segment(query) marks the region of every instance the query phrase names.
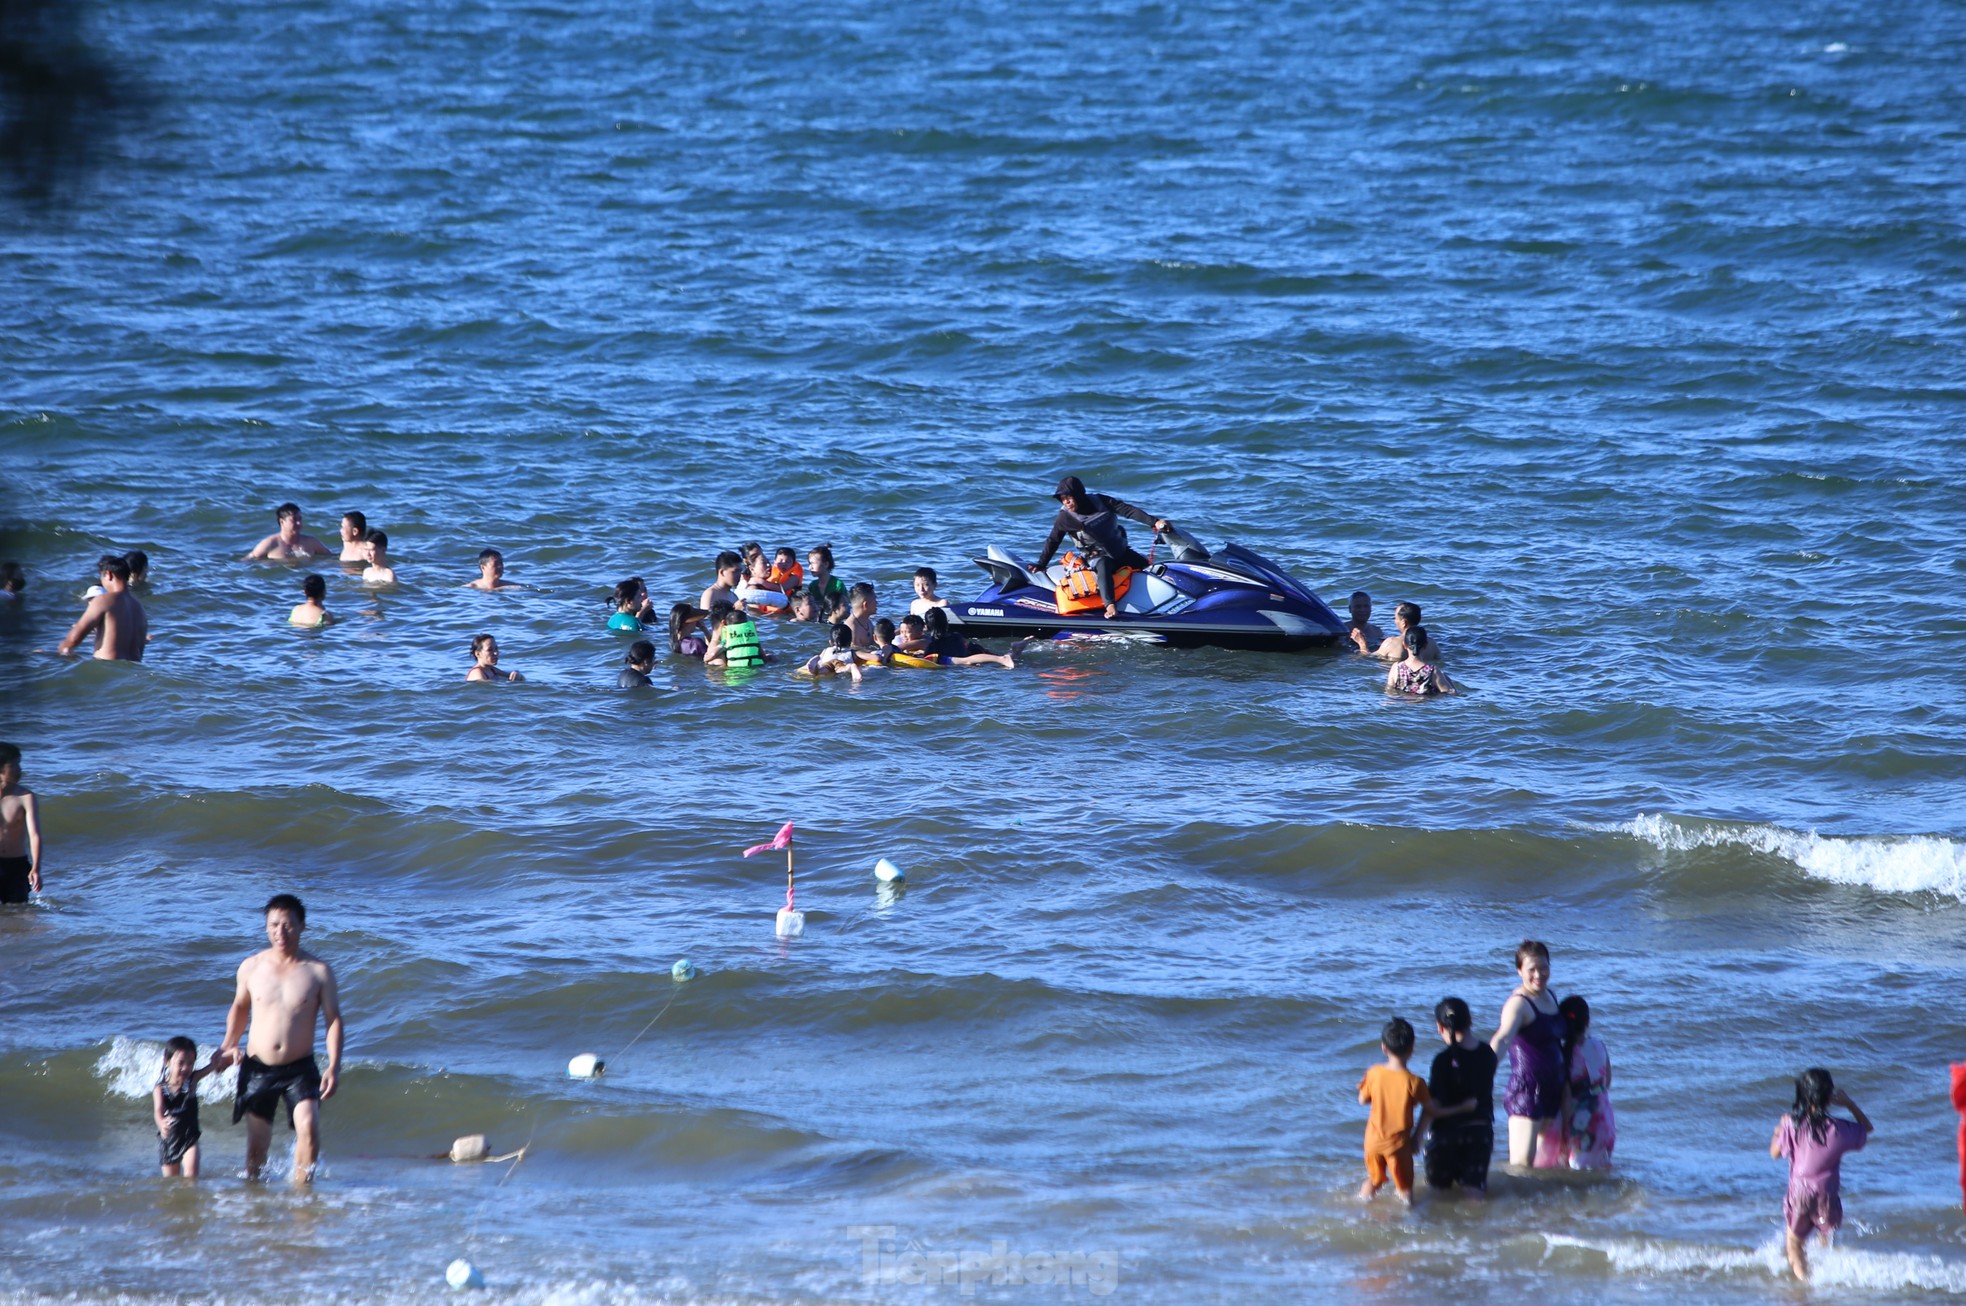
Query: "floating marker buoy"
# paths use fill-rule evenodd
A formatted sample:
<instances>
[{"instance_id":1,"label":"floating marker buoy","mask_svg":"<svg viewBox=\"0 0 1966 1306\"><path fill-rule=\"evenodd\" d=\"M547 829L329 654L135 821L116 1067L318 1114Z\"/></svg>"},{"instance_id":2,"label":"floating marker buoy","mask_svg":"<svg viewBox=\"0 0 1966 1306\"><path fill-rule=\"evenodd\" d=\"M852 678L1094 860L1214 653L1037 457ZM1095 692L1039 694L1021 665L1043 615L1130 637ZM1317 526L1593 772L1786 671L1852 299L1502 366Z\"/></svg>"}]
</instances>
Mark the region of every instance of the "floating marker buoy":
<instances>
[{"instance_id":1,"label":"floating marker buoy","mask_svg":"<svg viewBox=\"0 0 1966 1306\"><path fill-rule=\"evenodd\" d=\"M776 934L780 937L793 937L802 935L805 924L805 913L789 907L780 909L776 916Z\"/></svg>"},{"instance_id":2,"label":"floating marker buoy","mask_svg":"<svg viewBox=\"0 0 1966 1306\"><path fill-rule=\"evenodd\" d=\"M484 1281L480 1271L470 1262L463 1258L458 1258L449 1265L446 1272L446 1281L454 1290L461 1290L484 1287Z\"/></svg>"},{"instance_id":3,"label":"floating marker buoy","mask_svg":"<svg viewBox=\"0 0 1966 1306\"><path fill-rule=\"evenodd\" d=\"M488 1141L485 1135L479 1134L461 1137L455 1140L449 1154L450 1160L455 1163L463 1163L483 1161L488 1155Z\"/></svg>"},{"instance_id":4,"label":"floating marker buoy","mask_svg":"<svg viewBox=\"0 0 1966 1306\"><path fill-rule=\"evenodd\" d=\"M673 979L680 982L693 979L697 973L696 969L690 959L684 958L676 961L672 966L671 974Z\"/></svg>"},{"instance_id":5,"label":"floating marker buoy","mask_svg":"<svg viewBox=\"0 0 1966 1306\"><path fill-rule=\"evenodd\" d=\"M574 1057L569 1061L567 1071L569 1078L576 1079L592 1079L600 1077L605 1072L605 1063L594 1054L581 1054Z\"/></svg>"},{"instance_id":6,"label":"floating marker buoy","mask_svg":"<svg viewBox=\"0 0 1966 1306\"><path fill-rule=\"evenodd\" d=\"M876 878L885 883L893 883L905 880L905 873L887 858L883 857L876 861L874 872Z\"/></svg>"}]
</instances>

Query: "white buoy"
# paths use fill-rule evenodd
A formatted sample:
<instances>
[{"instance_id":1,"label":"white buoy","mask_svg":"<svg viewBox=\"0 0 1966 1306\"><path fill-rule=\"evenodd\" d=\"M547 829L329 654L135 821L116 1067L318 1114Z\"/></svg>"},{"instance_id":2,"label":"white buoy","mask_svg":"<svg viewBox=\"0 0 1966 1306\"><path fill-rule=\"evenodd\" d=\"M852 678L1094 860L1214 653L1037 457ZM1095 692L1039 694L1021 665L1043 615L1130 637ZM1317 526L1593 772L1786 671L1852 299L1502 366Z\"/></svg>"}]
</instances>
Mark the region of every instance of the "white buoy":
<instances>
[{"instance_id":1,"label":"white buoy","mask_svg":"<svg viewBox=\"0 0 1966 1306\"><path fill-rule=\"evenodd\" d=\"M677 960L672 966L672 979L679 982L691 980L696 976L697 970L691 961L685 957Z\"/></svg>"},{"instance_id":2,"label":"white buoy","mask_svg":"<svg viewBox=\"0 0 1966 1306\"><path fill-rule=\"evenodd\" d=\"M805 924L805 913L792 908L781 908L776 914L776 934L780 937L794 937L802 935Z\"/></svg>"},{"instance_id":3,"label":"white buoy","mask_svg":"<svg viewBox=\"0 0 1966 1306\"><path fill-rule=\"evenodd\" d=\"M577 1055L569 1061L567 1071L569 1078L576 1079L592 1079L600 1077L605 1071L605 1063L593 1053Z\"/></svg>"},{"instance_id":4,"label":"white buoy","mask_svg":"<svg viewBox=\"0 0 1966 1306\"><path fill-rule=\"evenodd\" d=\"M883 857L875 863L874 870L875 878L884 883L897 883L905 880L905 875L903 871L887 858Z\"/></svg>"},{"instance_id":5,"label":"white buoy","mask_svg":"<svg viewBox=\"0 0 1966 1306\"><path fill-rule=\"evenodd\" d=\"M455 1163L479 1162L485 1160L489 1153L487 1137L483 1133L461 1137L455 1140L449 1154L450 1160Z\"/></svg>"},{"instance_id":6,"label":"white buoy","mask_svg":"<svg viewBox=\"0 0 1966 1306\"><path fill-rule=\"evenodd\" d=\"M480 1271L470 1262L463 1258L457 1258L448 1266L445 1277L449 1286L456 1290L461 1290L484 1287L484 1281Z\"/></svg>"}]
</instances>

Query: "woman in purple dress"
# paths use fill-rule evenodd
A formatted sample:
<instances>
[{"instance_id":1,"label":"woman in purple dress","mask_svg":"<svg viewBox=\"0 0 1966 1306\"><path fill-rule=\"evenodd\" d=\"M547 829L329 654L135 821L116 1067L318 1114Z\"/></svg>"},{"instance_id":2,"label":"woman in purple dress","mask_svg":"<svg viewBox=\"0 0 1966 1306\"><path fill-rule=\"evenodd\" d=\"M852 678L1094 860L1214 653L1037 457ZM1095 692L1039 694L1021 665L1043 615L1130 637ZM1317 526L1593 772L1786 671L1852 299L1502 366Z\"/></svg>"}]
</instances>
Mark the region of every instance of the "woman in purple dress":
<instances>
[{"instance_id":1,"label":"woman in purple dress","mask_svg":"<svg viewBox=\"0 0 1966 1306\"><path fill-rule=\"evenodd\" d=\"M1504 1104L1508 1116L1509 1162L1511 1167L1556 1166L1564 1163L1561 1129L1564 1075L1558 1002L1549 991L1550 955L1545 943L1525 939L1516 950L1515 963L1521 982L1505 1003L1491 1045L1500 1059L1506 1049L1510 1073Z\"/></svg>"}]
</instances>

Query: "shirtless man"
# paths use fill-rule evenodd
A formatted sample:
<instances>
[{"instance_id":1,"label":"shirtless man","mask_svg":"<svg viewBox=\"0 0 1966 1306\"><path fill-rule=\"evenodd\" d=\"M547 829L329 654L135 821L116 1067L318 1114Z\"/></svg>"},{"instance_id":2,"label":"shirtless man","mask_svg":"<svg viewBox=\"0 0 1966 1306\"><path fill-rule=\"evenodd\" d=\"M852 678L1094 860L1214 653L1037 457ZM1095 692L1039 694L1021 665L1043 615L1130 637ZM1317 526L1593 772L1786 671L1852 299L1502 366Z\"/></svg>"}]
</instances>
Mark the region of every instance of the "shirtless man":
<instances>
[{"instance_id":1,"label":"shirtless man","mask_svg":"<svg viewBox=\"0 0 1966 1306\"><path fill-rule=\"evenodd\" d=\"M1347 637L1361 654L1373 656L1386 639L1381 628L1371 621L1372 605L1370 595L1361 589L1351 595L1349 605L1349 620L1347 624Z\"/></svg>"},{"instance_id":2,"label":"shirtless man","mask_svg":"<svg viewBox=\"0 0 1966 1306\"><path fill-rule=\"evenodd\" d=\"M22 772L20 748L12 743L0 743L0 903L27 903L31 893L41 892L42 838L36 794L21 785Z\"/></svg>"},{"instance_id":3,"label":"shirtless man","mask_svg":"<svg viewBox=\"0 0 1966 1306\"><path fill-rule=\"evenodd\" d=\"M478 556L477 562L480 572L479 578L467 583L467 587L489 592L510 588L526 588L504 578L504 560L501 552L493 548L484 548Z\"/></svg>"},{"instance_id":4,"label":"shirtless man","mask_svg":"<svg viewBox=\"0 0 1966 1306\"><path fill-rule=\"evenodd\" d=\"M343 514L339 525L340 545L340 562L366 562L366 553L364 547L368 532L365 514L356 510L351 510Z\"/></svg>"},{"instance_id":5,"label":"shirtless man","mask_svg":"<svg viewBox=\"0 0 1966 1306\"><path fill-rule=\"evenodd\" d=\"M68 656L93 631L96 637L93 657L100 660L142 661L147 639L147 617L141 605L129 589L130 570L127 561L119 555L103 555L99 560L99 579L103 592L91 598L82 615L56 649L61 656Z\"/></svg>"},{"instance_id":6,"label":"shirtless man","mask_svg":"<svg viewBox=\"0 0 1966 1306\"><path fill-rule=\"evenodd\" d=\"M276 508L277 532L263 539L246 557L248 561L266 559L286 561L314 557L327 556L333 551L319 539L302 532L302 516L300 508L290 501Z\"/></svg>"},{"instance_id":7,"label":"shirtless man","mask_svg":"<svg viewBox=\"0 0 1966 1306\"><path fill-rule=\"evenodd\" d=\"M236 995L228 1012L225 1039L214 1059L240 1066L232 1120L247 1119L247 1170L249 1179L259 1179L270 1146L275 1108L284 1100L296 1139L293 1179L296 1185L310 1183L319 1154L318 1105L336 1092L344 1033L335 977L329 965L298 947L306 916L302 903L290 894L276 894L264 907L268 948L246 959L238 968ZM327 1068L319 1070L314 1054L316 1016L326 1019ZM238 1046L250 1019L251 1031L242 1056Z\"/></svg>"}]
</instances>

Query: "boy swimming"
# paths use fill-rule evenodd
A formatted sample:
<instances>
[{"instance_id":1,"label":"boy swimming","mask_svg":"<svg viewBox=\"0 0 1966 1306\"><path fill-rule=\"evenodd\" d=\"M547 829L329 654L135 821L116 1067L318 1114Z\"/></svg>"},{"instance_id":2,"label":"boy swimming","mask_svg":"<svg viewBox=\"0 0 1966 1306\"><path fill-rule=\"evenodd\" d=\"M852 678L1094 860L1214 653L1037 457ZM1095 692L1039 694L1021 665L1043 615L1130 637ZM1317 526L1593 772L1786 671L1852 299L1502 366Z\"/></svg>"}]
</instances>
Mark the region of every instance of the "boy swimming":
<instances>
[{"instance_id":1,"label":"boy swimming","mask_svg":"<svg viewBox=\"0 0 1966 1306\"><path fill-rule=\"evenodd\" d=\"M931 608L949 606L948 601L936 594L937 575L933 568L924 565L916 570L913 581L915 596L910 605L910 614L922 615Z\"/></svg>"},{"instance_id":2,"label":"boy swimming","mask_svg":"<svg viewBox=\"0 0 1966 1306\"><path fill-rule=\"evenodd\" d=\"M366 553L363 546L367 538L368 530L365 515L359 511L351 510L342 515L339 526L340 544L339 560L343 562L366 562Z\"/></svg>"},{"instance_id":3,"label":"boy swimming","mask_svg":"<svg viewBox=\"0 0 1966 1306\"><path fill-rule=\"evenodd\" d=\"M706 610L712 610L719 604L738 605L739 599L736 590L740 580L742 564L739 554L727 551L718 554L714 562L716 580L702 592L697 606Z\"/></svg>"},{"instance_id":4,"label":"boy swimming","mask_svg":"<svg viewBox=\"0 0 1966 1306\"><path fill-rule=\"evenodd\" d=\"M877 608L877 601L874 585L866 582L857 582L850 589L848 626L852 636L853 647L864 650L873 648L875 644L873 621Z\"/></svg>"},{"instance_id":5,"label":"boy swimming","mask_svg":"<svg viewBox=\"0 0 1966 1306\"><path fill-rule=\"evenodd\" d=\"M387 561L388 538L385 532L379 529L369 533L364 543L364 555L369 563L361 575L362 582L367 585L378 586L396 584L396 574Z\"/></svg>"}]
</instances>

